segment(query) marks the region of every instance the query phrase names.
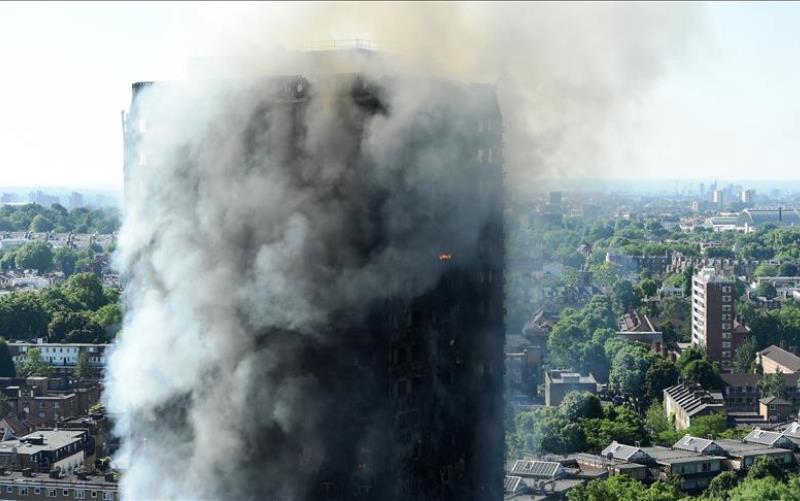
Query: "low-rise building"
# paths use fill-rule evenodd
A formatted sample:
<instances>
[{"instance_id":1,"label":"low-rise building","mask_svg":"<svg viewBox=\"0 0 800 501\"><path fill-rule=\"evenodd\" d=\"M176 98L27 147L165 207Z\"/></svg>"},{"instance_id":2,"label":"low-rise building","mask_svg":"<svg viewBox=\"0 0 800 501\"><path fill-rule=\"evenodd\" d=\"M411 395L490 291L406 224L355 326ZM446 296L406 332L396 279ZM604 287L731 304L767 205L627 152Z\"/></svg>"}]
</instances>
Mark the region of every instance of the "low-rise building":
<instances>
[{"instance_id":1,"label":"low-rise building","mask_svg":"<svg viewBox=\"0 0 800 501\"><path fill-rule=\"evenodd\" d=\"M762 396L757 385L763 376L759 374L742 373L724 374L720 375L725 385L724 391L725 405L727 412L759 412L759 400ZM786 391L785 400L791 403L790 412L796 413L800 404L800 395L798 391L798 374L782 374Z\"/></svg>"},{"instance_id":2,"label":"low-rise building","mask_svg":"<svg viewBox=\"0 0 800 501\"><path fill-rule=\"evenodd\" d=\"M0 499L12 501L64 501L68 500L103 501L116 501L120 500L117 483L112 476L100 476L84 474L53 477L47 474L33 472L9 471L0 471Z\"/></svg>"},{"instance_id":3,"label":"low-rise building","mask_svg":"<svg viewBox=\"0 0 800 501\"><path fill-rule=\"evenodd\" d=\"M106 365L108 353L112 345L108 344L76 343L46 343L41 340L35 343L13 341L8 343L9 349L14 362L18 362L20 358L24 357L28 350L35 348L39 350L43 360L55 368L74 368L77 364L81 353L88 353L90 364L95 367L102 367Z\"/></svg>"},{"instance_id":4,"label":"low-rise building","mask_svg":"<svg viewBox=\"0 0 800 501\"><path fill-rule=\"evenodd\" d=\"M545 401L547 406L556 406L560 404L566 394L572 391L587 392L597 394L597 382L591 373L580 373L572 371L568 371L552 370L545 373Z\"/></svg>"},{"instance_id":5,"label":"low-rise building","mask_svg":"<svg viewBox=\"0 0 800 501\"><path fill-rule=\"evenodd\" d=\"M665 413L669 416L674 416L676 429L681 430L689 427L693 418L724 411L725 407L721 393L710 393L697 383L691 381L687 381L665 389L664 394Z\"/></svg>"},{"instance_id":6,"label":"low-rise building","mask_svg":"<svg viewBox=\"0 0 800 501\"><path fill-rule=\"evenodd\" d=\"M794 449L794 443L786 436L782 432L763 430L759 428L756 428L743 438L743 442L774 448L781 448L790 450Z\"/></svg>"},{"instance_id":7,"label":"low-rise building","mask_svg":"<svg viewBox=\"0 0 800 501\"><path fill-rule=\"evenodd\" d=\"M768 422L784 422L790 419L791 414L791 402L781 398L775 397L768 397L759 399L759 413L764 420Z\"/></svg>"},{"instance_id":8,"label":"low-rise building","mask_svg":"<svg viewBox=\"0 0 800 501\"><path fill-rule=\"evenodd\" d=\"M780 372L784 374L792 374L800 372L800 357L777 346L771 345L757 353L756 360L761 365L764 374L770 374Z\"/></svg>"},{"instance_id":9,"label":"low-rise building","mask_svg":"<svg viewBox=\"0 0 800 501\"><path fill-rule=\"evenodd\" d=\"M0 441L0 460L8 467L21 470L25 468L31 468L37 471L48 471L52 469L70 473L84 467L87 447L93 449L93 444L87 430L40 430L18 439Z\"/></svg>"}]
</instances>

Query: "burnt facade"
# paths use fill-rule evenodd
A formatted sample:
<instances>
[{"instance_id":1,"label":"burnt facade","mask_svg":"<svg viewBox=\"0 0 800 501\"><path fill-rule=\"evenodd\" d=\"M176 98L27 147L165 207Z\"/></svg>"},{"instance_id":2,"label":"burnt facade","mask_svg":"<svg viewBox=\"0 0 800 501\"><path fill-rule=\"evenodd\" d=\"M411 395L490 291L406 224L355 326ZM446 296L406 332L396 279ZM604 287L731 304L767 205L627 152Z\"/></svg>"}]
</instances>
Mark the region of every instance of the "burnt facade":
<instances>
[{"instance_id":1,"label":"burnt facade","mask_svg":"<svg viewBox=\"0 0 800 501\"><path fill-rule=\"evenodd\" d=\"M305 136L304 117L320 111L313 96L328 95L322 110L342 134L336 153L353 173L325 188L334 194L339 189L358 194L359 202L336 210L353 211L351 227L341 228L342 237L355 252L343 258L334 249L321 257L328 268L352 266L352 262L367 262L373 253L390 245L400 250L397 267L387 275L386 292L354 308L337 308L318 336L299 336L282 329L266 329L258 333L258 349L286 355L286 371L312 377L319 384L315 393L307 395L321 415L321 423L313 431L325 451L321 460L314 460L317 448L306 448L304 436L266 426L259 429L242 461L248 465L229 491L209 494L254 499L283 499L259 473L259 460L277 450L290 451L297 470L305 470L307 481L292 488L292 499L337 500L372 500L489 501L503 499L504 246L502 116L492 87L443 81L425 82L441 98L398 133L405 146L388 175L403 175L405 163L420 163L420 151L436 153L431 164L439 173L412 187L397 182L398 189L409 190L411 203L436 201L426 212L423 235L391 233L392 222L385 220L393 183L370 183L373 174L362 147L368 122L394 113L394 104L388 96L392 83L374 83L360 74L313 79L297 76L273 78L257 84L264 88L262 110L256 110L241 141L256 154L260 148L281 150L285 161L302 163L301 149L293 144ZM131 110L125 120L126 168L126 197L132 171L149 158L138 146L148 131L148 118L137 106L137 96L154 84L134 83ZM288 134L273 135L262 142L254 131L268 129L275 117L292 124Z\"/></svg>"}]
</instances>

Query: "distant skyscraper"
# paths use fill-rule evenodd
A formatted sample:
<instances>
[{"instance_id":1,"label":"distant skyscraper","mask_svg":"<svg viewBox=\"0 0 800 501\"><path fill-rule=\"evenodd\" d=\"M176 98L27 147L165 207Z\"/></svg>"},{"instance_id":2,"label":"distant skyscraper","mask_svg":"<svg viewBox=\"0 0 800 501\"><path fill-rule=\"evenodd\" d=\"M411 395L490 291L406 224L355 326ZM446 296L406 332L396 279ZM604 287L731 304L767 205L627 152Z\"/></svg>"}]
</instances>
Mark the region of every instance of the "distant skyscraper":
<instances>
[{"instance_id":1,"label":"distant skyscraper","mask_svg":"<svg viewBox=\"0 0 800 501\"><path fill-rule=\"evenodd\" d=\"M705 185L704 183L700 183L699 186L699 194L701 198L704 198L705 196Z\"/></svg>"},{"instance_id":2,"label":"distant skyscraper","mask_svg":"<svg viewBox=\"0 0 800 501\"><path fill-rule=\"evenodd\" d=\"M751 189L747 189L747 190L742 191L741 198L741 202L749 204L752 204L754 200L755 192L755 191Z\"/></svg>"},{"instance_id":3,"label":"distant skyscraper","mask_svg":"<svg viewBox=\"0 0 800 501\"><path fill-rule=\"evenodd\" d=\"M69 209L71 210L80 207L84 206L84 200L82 194L76 192L72 192L69 197Z\"/></svg>"},{"instance_id":4,"label":"distant skyscraper","mask_svg":"<svg viewBox=\"0 0 800 501\"><path fill-rule=\"evenodd\" d=\"M713 193L713 201L717 206L718 209L721 211L724 205L724 191L721 189L716 189Z\"/></svg>"}]
</instances>

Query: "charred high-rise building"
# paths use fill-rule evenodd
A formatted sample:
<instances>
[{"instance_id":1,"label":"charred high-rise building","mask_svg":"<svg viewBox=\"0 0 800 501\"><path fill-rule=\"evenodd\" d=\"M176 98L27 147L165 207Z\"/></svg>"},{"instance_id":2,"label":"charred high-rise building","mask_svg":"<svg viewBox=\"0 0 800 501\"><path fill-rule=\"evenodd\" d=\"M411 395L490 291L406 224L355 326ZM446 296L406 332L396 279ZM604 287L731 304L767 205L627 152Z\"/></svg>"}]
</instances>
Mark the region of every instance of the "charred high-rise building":
<instances>
[{"instance_id":1,"label":"charred high-rise building","mask_svg":"<svg viewBox=\"0 0 800 501\"><path fill-rule=\"evenodd\" d=\"M137 274L157 274L148 254L175 227L198 221L199 228L189 234L194 246L206 246L205 192L235 205L238 200L225 194L227 177L204 179L197 171L213 173L218 158L203 159L205 145L224 139L226 145L207 149L211 157L226 149L238 150L236 171L266 179L263 201L271 201L270 186L294 190L285 218L300 214L309 224L300 249L289 257L308 269L297 269L283 263L269 265L282 269L280 294L296 286L303 301L315 314L295 313L292 301L281 303L280 314L305 315L302 320L276 320L243 298L233 308L251 348L246 356L269 367L247 381L247 410L228 413L243 421L243 447L229 468L193 494L241 499L489 501L502 499L504 446L503 416L504 322L503 127L497 99L492 86L354 73L310 76L281 76L229 84L212 98L219 108L214 123L203 127L201 140L179 147L148 146L148 135L169 135L158 122L186 86L145 82L133 84L133 101L125 122L127 199L143 206L182 200L151 240L138 244L127 270L135 292ZM183 409L206 390L199 386L160 404L156 421L132 418L129 440L135 444L131 462L162 461L165 435L197 442L200 431ZM223 220L225 266L247 276L276 236L262 227L278 217L254 200L243 220ZM263 398L259 377L266 378L264 386L283 388L302 379L289 420L304 421L301 426L276 425L272 411L260 411L277 392ZM151 161L163 166L179 163L174 179L187 178L186 184L141 188L149 181L133 174ZM143 96L160 86L175 88L143 105ZM224 369L211 368L203 384L213 385ZM172 292L155 277L142 280L158 285L166 296ZM408 116L389 129L376 129L404 114ZM138 493L161 493L155 481L152 489L133 487ZM196 315L215 315L212 305ZM226 302L237 295L219 290ZM400 99L397 89L415 89ZM406 103L409 95L419 97L412 107ZM392 142L390 152L375 151ZM272 177L270 169L280 169L280 177ZM213 263L199 273L213 273ZM225 332L211 334L225 342ZM231 335L230 344L243 338Z\"/></svg>"}]
</instances>

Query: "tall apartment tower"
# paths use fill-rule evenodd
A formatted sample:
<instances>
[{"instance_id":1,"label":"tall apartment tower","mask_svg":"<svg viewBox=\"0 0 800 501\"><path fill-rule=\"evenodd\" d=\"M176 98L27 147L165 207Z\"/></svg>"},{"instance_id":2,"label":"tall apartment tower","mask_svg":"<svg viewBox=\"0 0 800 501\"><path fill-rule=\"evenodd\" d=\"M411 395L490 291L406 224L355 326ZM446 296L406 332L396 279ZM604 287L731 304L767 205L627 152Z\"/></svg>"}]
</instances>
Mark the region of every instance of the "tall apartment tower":
<instances>
[{"instance_id":1,"label":"tall apartment tower","mask_svg":"<svg viewBox=\"0 0 800 501\"><path fill-rule=\"evenodd\" d=\"M463 183L463 192L473 203L486 205L489 218L468 224L478 224L478 241L459 249L456 236L464 228L444 227L439 235L441 253L426 257L442 269L434 286L415 296L398 295L366 305L369 313L353 321L342 317L322 343L306 338L302 371L325 384L325 399L318 406L326 425L325 450L330 452L296 500L467 501L500 501L503 496L504 257L502 119L493 87L435 80L443 100L428 111L448 129L440 135L414 138L409 144L456 140L460 146L444 160L454 175L440 178L442 183ZM386 112L381 86L358 74L328 76L339 91L337 99L346 112L335 119L343 132L342 143L353 142L351 165L362 165L359 148L364 121ZM266 81L261 113L277 112L288 121L311 110L309 103L315 86L334 85L312 76L278 76ZM137 107L137 95L156 83L134 83L131 110L125 121L126 183L139 162L148 160L137 148L146 132L147 117ZM386 193L366 193L364 207L371 207L376 223L360 231L364 256L381 243L380 206ZM251 463L247 471L254 471L252 492L240 492L243 498L272 499L257 489L270 489ZM447 200L439 213L429 215L447 222ZM285 447L303 446L302 439L286 438ZM443 187L425 186L432 191Z\"/></svg>"},{"instance_id":2,"label":"tall apartment tower","mask_svg":"<svg viewBox=\"0 0 800 501\"><path fill-rule=\"evenodd\" d=\"M714 204L716 204L718 210L722 210L724 207L724 190L720 189L715 189L713 192L713 200Z\"/></svg>"},{"instance_id":3,"label":"tall apartment tower","mask_svg":"<svg viewBox=\"0 0 800 501\"><path fill-rule=\"evenodd\" d=\"M723 369L728 369L731 365L735 351L745 340L747 331L735 321L735 294L736 286L734 277L726 275L717 271L713 268L705 268L700 270L693 276L692 291L692 346L700 348L707 353L709 359L719 362Z\"/></svg>"}]
</instances>

